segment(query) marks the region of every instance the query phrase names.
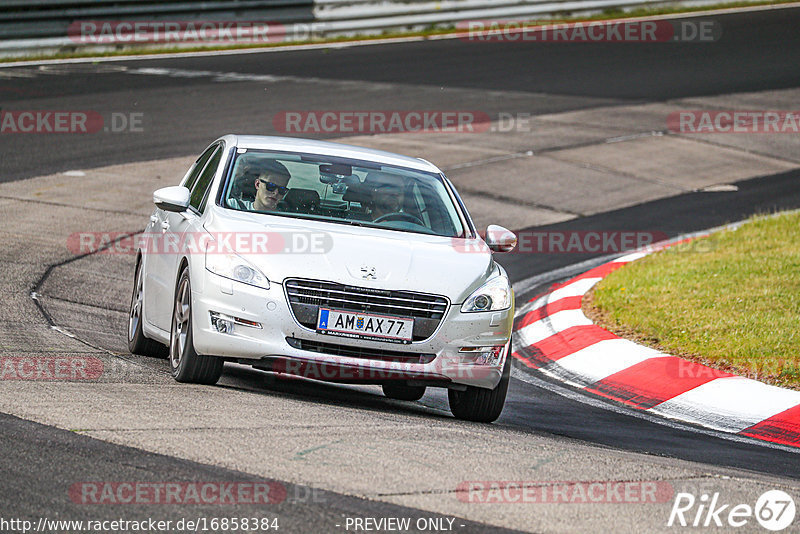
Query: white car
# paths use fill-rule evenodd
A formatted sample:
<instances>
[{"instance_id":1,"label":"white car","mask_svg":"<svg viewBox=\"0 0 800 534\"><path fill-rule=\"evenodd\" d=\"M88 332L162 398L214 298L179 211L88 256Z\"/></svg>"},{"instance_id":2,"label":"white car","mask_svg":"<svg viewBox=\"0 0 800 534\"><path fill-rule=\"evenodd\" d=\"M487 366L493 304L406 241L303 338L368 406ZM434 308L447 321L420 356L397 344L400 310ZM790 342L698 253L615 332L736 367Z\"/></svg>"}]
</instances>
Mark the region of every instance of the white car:
<instances>
[{"instance_id":1,"label":"white car","mask_svg":"<svg viewBox=\"0 0 800 534\"><path fill-rule=\"evenodd\" d=\"M128 334L130 352L154 356L168 347L172 375L178 382L217 383L226 360L278 373L328 381L380 384L386 396L409 401L421 398L427 387L447 387L452 413L462 419L491 423L501 414L508 388L514 296L505 270L493 260L492 252L509 252L517 244L514 233L491 224L481 238L453 185L436 166L424 160L355 146L294 138L227 135L210 144L178 185L157 190L153 196L156 208L138 246Z\"/></svg>"}]
</instances>

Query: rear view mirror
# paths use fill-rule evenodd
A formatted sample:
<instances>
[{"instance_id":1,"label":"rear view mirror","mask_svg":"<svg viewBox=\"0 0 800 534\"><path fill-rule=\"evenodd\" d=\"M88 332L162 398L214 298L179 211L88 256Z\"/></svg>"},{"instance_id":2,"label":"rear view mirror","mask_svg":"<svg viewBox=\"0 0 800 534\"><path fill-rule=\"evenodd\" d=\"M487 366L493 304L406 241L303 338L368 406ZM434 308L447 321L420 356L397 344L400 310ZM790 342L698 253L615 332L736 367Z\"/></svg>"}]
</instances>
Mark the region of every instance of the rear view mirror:
<instances>
[{"instance_id":1,"label":"rear view mirror","mask_svg":"<svg viewBox=\"0 0 800 534\"><path fill-rule=\"evenodd\" d=\"M188 208L190 200L190 192L188 188L181 186L170 186L158 190L153 193L153 203L160 209L167 211L180 213L184 211Z\"/></svg>"},{"instance_id":2,"label":"rear view mirror","mask_svg":"<svg viewBox=\"0 0 800 534\"><path fill-rule=\"evenodd\" d=\"M352 166L347 164L333 163L335 164L322 164L319 166L320 178L321 183L332 184L340 181L352 175Z\"/></svg>"},{"instance_id":3,"label":"rear view mirror","mask_svg":"<svg viewBox=\"0 0 800 534\"><path fill-rule=\"evenodd\" d=\"M509 252L513 250L517 243L517 237L514 233L499 225L489 225L487 228L485 241L491 250L497 252Z\"/></svg>"}]
</instances>

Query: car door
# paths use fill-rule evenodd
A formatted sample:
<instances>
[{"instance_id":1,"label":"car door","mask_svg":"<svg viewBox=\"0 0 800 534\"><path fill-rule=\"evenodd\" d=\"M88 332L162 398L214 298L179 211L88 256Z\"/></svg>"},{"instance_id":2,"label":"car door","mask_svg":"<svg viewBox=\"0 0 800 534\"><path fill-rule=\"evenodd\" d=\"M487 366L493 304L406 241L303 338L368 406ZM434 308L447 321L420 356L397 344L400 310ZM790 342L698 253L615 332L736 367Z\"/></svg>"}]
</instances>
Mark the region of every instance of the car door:
<instances>
[{"instance_id":1,"label":"car door","mask_svg":"<svg viewBox=\"0 0 800 534\"><path fill-rule=\"evenodd\" d=\"M145 292L147 296L145 303L147 320L153 325L163 330L169 331L172 312L174 292L177 274L178 263L183 256L182 252L186 232L199 215L201 203L212 181L222 155L223 148L221 143L216 143L208 148L198 159L188 173L182 185L188 188L191 192L189 209L181 213L170 212L156 208L151 218L147 231L152 237L151 246L146 258L147 266L145 281Z\"/></svg>"}]
</instances>

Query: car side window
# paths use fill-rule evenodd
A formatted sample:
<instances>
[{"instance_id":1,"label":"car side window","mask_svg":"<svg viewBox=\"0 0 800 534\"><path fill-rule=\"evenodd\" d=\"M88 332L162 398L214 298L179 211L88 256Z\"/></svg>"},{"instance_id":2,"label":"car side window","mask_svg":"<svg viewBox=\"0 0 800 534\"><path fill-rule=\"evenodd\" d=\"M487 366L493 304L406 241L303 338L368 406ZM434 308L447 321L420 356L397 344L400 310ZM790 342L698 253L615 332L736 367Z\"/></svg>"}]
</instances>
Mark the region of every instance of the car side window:
<instances>
[{"instance_id":1,"label":"car side window","mask_svg":"<svg viewBox=\"0 0 800 534\"><path fill-rule=\"evenodd\" d=\"M192 190L192 189L205 166L205 164L218 147L220 145L213 145L206 150L196 161L189 173L183 185L189 189Z\"/></svg>"},{"instance_id":2,"label":"car side window","mask_svg":"<svg viewBox=\"0 0 800 534\"><path fill-rule=\"evenodd\" d=\"M223 150L221 145L218 145L212 156L209 159L202 172L191 190L190 202L190 206L200 211L208 189L212 182L221 158Z\"/></svg>"}]
</instances>

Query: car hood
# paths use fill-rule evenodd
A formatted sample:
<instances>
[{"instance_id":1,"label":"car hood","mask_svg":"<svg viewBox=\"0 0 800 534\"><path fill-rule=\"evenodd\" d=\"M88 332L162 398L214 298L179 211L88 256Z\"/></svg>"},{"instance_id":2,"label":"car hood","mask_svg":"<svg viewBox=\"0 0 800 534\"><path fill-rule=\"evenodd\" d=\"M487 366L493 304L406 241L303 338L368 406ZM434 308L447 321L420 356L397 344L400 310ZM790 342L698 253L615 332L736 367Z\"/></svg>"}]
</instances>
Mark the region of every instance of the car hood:
<instances>
[{"instance_id":1,"label":"car hood","mask_svg":"<svg viewBox=\"0 0 800 534\"><path fill-rule=\"evenodd\" d=\"M281 283L288 278L301 278L330 281L348 285L380 289L405 290L446 296L454 303L461 303L490 276L496 268L489 249L481 239L460 239L275 216L225 211L224 215L217 213L208 218L204 226L218 242L226 238L236 252L262 271L271 282Z\"/></svg>"}]
</instances>

